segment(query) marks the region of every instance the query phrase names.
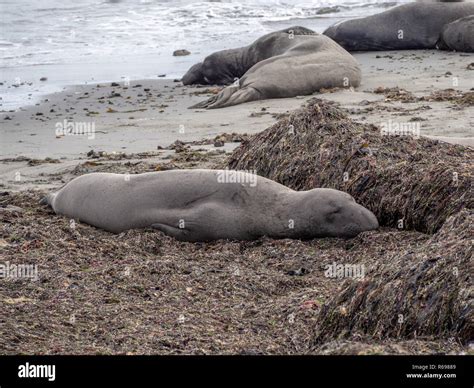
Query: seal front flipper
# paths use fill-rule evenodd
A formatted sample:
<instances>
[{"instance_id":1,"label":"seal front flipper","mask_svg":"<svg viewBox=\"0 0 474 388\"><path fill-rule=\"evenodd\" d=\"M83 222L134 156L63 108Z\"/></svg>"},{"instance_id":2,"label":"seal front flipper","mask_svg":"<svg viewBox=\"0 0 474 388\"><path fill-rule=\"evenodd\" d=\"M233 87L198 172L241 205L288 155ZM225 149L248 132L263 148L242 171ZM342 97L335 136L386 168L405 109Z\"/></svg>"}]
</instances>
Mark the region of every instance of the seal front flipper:
<instances>
[{"instance_id":1,"label":"seal front flipper","mask_svg":"<svg viewBox=\"0 0 474 388\"><path fill-rule=\"evenodd\" d=\"M150 226L154 229L156 229L164 233L169 236L181 241L187 241L188 237L189 231L183 228L178 228L165 224L159 223L155 223Z\"/></svg>"}]
</instances>

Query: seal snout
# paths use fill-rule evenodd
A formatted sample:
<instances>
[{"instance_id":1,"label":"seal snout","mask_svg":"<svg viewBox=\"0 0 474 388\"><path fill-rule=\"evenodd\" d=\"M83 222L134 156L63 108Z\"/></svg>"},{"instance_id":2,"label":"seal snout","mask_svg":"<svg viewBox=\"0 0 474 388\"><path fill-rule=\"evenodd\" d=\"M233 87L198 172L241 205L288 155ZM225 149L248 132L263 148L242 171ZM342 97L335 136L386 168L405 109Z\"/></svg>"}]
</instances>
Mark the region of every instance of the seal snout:
<instances>
[{"instance_id":1,"label":"seal snout","mask_svg":"<svg viewBox=\"0 0 474 388\"><path fill-rule=\"evenodd\" d=\"M311 190L304 195L304 201L306 212L309 216L310 227L312 236L323 237L338 237L349 238L354 237L363 232L377 229L379 225L377 218L372 212L363 206L357 203L353 197L347 193L333 189L323 188Z\"/></svg>"},{"instance_id":2,"label":"seal snout","mask_svg":"<svg viewBox=\"0 0 474 388\"><path fill-rule=\"evenodd\" d=\"M202 84L203 82L202 67L202 63L197 63L190 68L187 73L183 76L181 80L184 86L185 85Z\"/></svg>"},{"instance_id":3,"label":"seal snout","mask_svg":"<svg viewBox=\"0 0 474 388\"><path fill-rule=\"evenodd\" d=\"M378 229L379 225L378 221L375 215L369 210L360 205L357 205L361 207L361 210L362 216L364 220L362 224L360 224L364 227L364 231L373 230Z\"/></svg>"},{"instance_id":4,"label":"seal snout","mask_svg":"<svg viewBox=\"0 0 474 388\"><path fill-rule=\"evenodd\" d=\"M335 226L339 225L341 231L339 236L349 238L355 237L360 233L368 231L377 229L379 226L378 221L376 217L371 211L360 205L352 201L351 205L346 208L346 212L343 213L343 216Z\"/></svg>"}]
</instances>

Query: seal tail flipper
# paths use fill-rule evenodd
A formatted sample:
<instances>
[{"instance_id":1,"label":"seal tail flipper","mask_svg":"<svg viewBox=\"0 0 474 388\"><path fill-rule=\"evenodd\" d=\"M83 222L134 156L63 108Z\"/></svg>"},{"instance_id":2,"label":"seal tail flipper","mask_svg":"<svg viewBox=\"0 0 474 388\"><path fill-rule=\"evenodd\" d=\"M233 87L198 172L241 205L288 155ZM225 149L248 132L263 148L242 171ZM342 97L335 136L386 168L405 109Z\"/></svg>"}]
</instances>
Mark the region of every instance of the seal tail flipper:
<instances>
[{"instance_id":1,"label":"seal tail flipper","mask_svg":"<svg viewBox=\"0 0 474 388\"><path fill-rule=\"evenodd\" d=\"M55 195L55 193L50 193L48 194L42 198L39 202L40 205L44 205L52 207L52 203Z\"/></svg>"},{"instance_id":2,"label":"seal tail flipper","mask_svg":"<svg viewBox=\"0 0 474 388\"><path fill-rule=\"evenodd\" d=\"M205 109L214 102L216 101L217 97L218 96L214 96L206 100L191 106L187 109Z\"/></svg>"},{"instance_id":3,"label":"seal tail flipper","mask_svg":"<svg viewBox=\"0 0 474 388\"><path fill-rule=\"evenodd\" d=\"M232 85L222 90L218 95L214 96L207 100L195 105L189 108L200 108L213 109L226 107L243 103L257 100L261 99L261 94L255 88L248 86L241 88L237 86Z\"/></svg>"},{"instance_id":4,"label":"seal tail flipper","mask_svg":"<svg viewBox=\"0 0 474 388\"><path fill-rule=\"evenodd\" d=\"M228 99L224 104L218 105L214 104L209 107L209 109L218 108L240 104L261 99L261 93L253 87L248 86L239 90L232 95Z\"/></svg>"},{"instance_id":5,"label":"seal tail flipper","mask_svg":"<svg viewBox=\"0 0 474 388\"><path fill-rule=\"evenodd\" d=\"M202 102L197 104L190 107L190 109L195 108L201 108L201 109L205 108L209 109L215 107L222 107L229 99L233 94L239 90L239 85L232 85L223 89L216 95Z\"/></svg>"}]
</instances>

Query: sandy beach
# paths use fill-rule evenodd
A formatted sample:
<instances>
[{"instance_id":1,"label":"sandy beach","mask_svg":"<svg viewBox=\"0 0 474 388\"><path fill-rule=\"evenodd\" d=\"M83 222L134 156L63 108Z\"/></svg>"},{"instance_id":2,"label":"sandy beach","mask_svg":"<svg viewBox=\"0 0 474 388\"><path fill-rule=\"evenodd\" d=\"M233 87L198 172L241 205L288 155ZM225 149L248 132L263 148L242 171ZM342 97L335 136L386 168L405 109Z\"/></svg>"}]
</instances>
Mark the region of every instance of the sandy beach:
<instances>
[{"instance_id":1,"label":"sandy beach","mask_svg":"<svg viewBox=\"0 0 474 388\"><path fill-rule=\"evenodd\" d=\"M223 133L253 134L262 131L283 115L299 107L312 96L258 101L216 110L198 110L187 108L219 91L217 87L186 87L176 80L134 80L128 85L121 83L76 86L48 96L39 103L13 112L1 112L2 133L0 178L3 186L18 189L29 187L28 182L42 173L42 178L37 184L45 183L44 174L63 172L85 159L90 151L122 154L152 153L156 160L169 157L170 150L157 150L158 147L166 148L175 141L193 142L208 138L208 149L231 151L239 143L227 143L221 148L214 148L212 139ZM474 146L474 108L471 104L457 104L451 92L467 93L474 87L473 78L474 54L428 51L398 51L354 54L362 66L363 82L356 90L332 90L315 96L334 101L349 112L353 119L378 125L385 123L416 124L421 136L427 136L445 141ZM65 125L65 120L81 124L93 129L93 134L78 136L58 136L56 128ZM41 159L51 158L58 163L29 163L29 159ZM418 100L429 96L434 92L446 93L440 98ZM400 88L393 96L380 89ZM26 178L17 182L14 174L19 171Z\"/></svg>"},{"instance_id":2,"label":"sandy beach","mask_svg":"<svg viewBox=\"0 0 474 388\"><path fill-rule=\"evenodd\" d=\"M329 90L313 96L259 101L216 110L187 109L220 90L214 87L185 87L177 80L151 80L75 86L43 98L38 104L15 111L1 111L0 207L3 226L0 241L1 254L13 262L34 262L40 267L40 282L11 282L0 290L7 311L0 342L0 352L4 354L382 354L467 354L473 347L452 337L433 338L402 336L385 339L358 335L348 338L328 337L317 343L313 341L319 314L346 285L342 280L324 277L324 267L336 261L365 264L369 282L381 278L376 272L385 258L410 257L416 250L420 269L431 246L437 246L437 237L415 231L386 227L362 234L353 240L319 239L308 241L262 239L252 242L181 243L153 230L135 230L116 235L79 223L72 229L68 220L39 205L39 199L47 192L82 174L97 171L135 173L181 168L215 168L225 166L228 156L249 135L263 131L313 97L332 101L356 121L379 126L390 124L415 124L421 136L474 147L474 112L473 99L474 55L426 50L355 53L363 72L362 84L355 90ZM61 133L68 122L84 124L91 131L77 136ZM466 241L460 240L450 245L457 249ZM393 264L396 270L407 262ZM450 223L443 233L450 234Z\"/></svg>"}]
</instances>

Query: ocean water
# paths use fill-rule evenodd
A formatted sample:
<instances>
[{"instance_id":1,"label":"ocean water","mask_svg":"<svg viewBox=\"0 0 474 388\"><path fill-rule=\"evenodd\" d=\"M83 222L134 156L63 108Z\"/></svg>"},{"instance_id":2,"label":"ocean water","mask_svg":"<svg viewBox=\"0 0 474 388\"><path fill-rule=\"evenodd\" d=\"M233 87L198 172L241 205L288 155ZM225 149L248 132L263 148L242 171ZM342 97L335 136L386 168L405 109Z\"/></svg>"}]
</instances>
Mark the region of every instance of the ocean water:
<instances>
[{"instance_id":1,"label":"ocean water","mask_svg":"<svg viewBox=\"0 0 474 388\"><path fill-rule=\"evenodd\" d=\"M68 85L90 83L163 77L170 78L180 78L190 66L214 51L246 45L265 33L293 25L302 25L321 32L330 25L342 19L358 17L381 12L404 1L362 0L306 0L298 1L266 0L224 0L220 1L162 0L0 0L0 78L1 110L15 109L23 105L34 103L44 94L60 90ZM192 54L184 57L173 57L172 52L178 49L188 49ZM47 77L47 81L38 81L43 77Z\"/></svg>"}]
</instances>

